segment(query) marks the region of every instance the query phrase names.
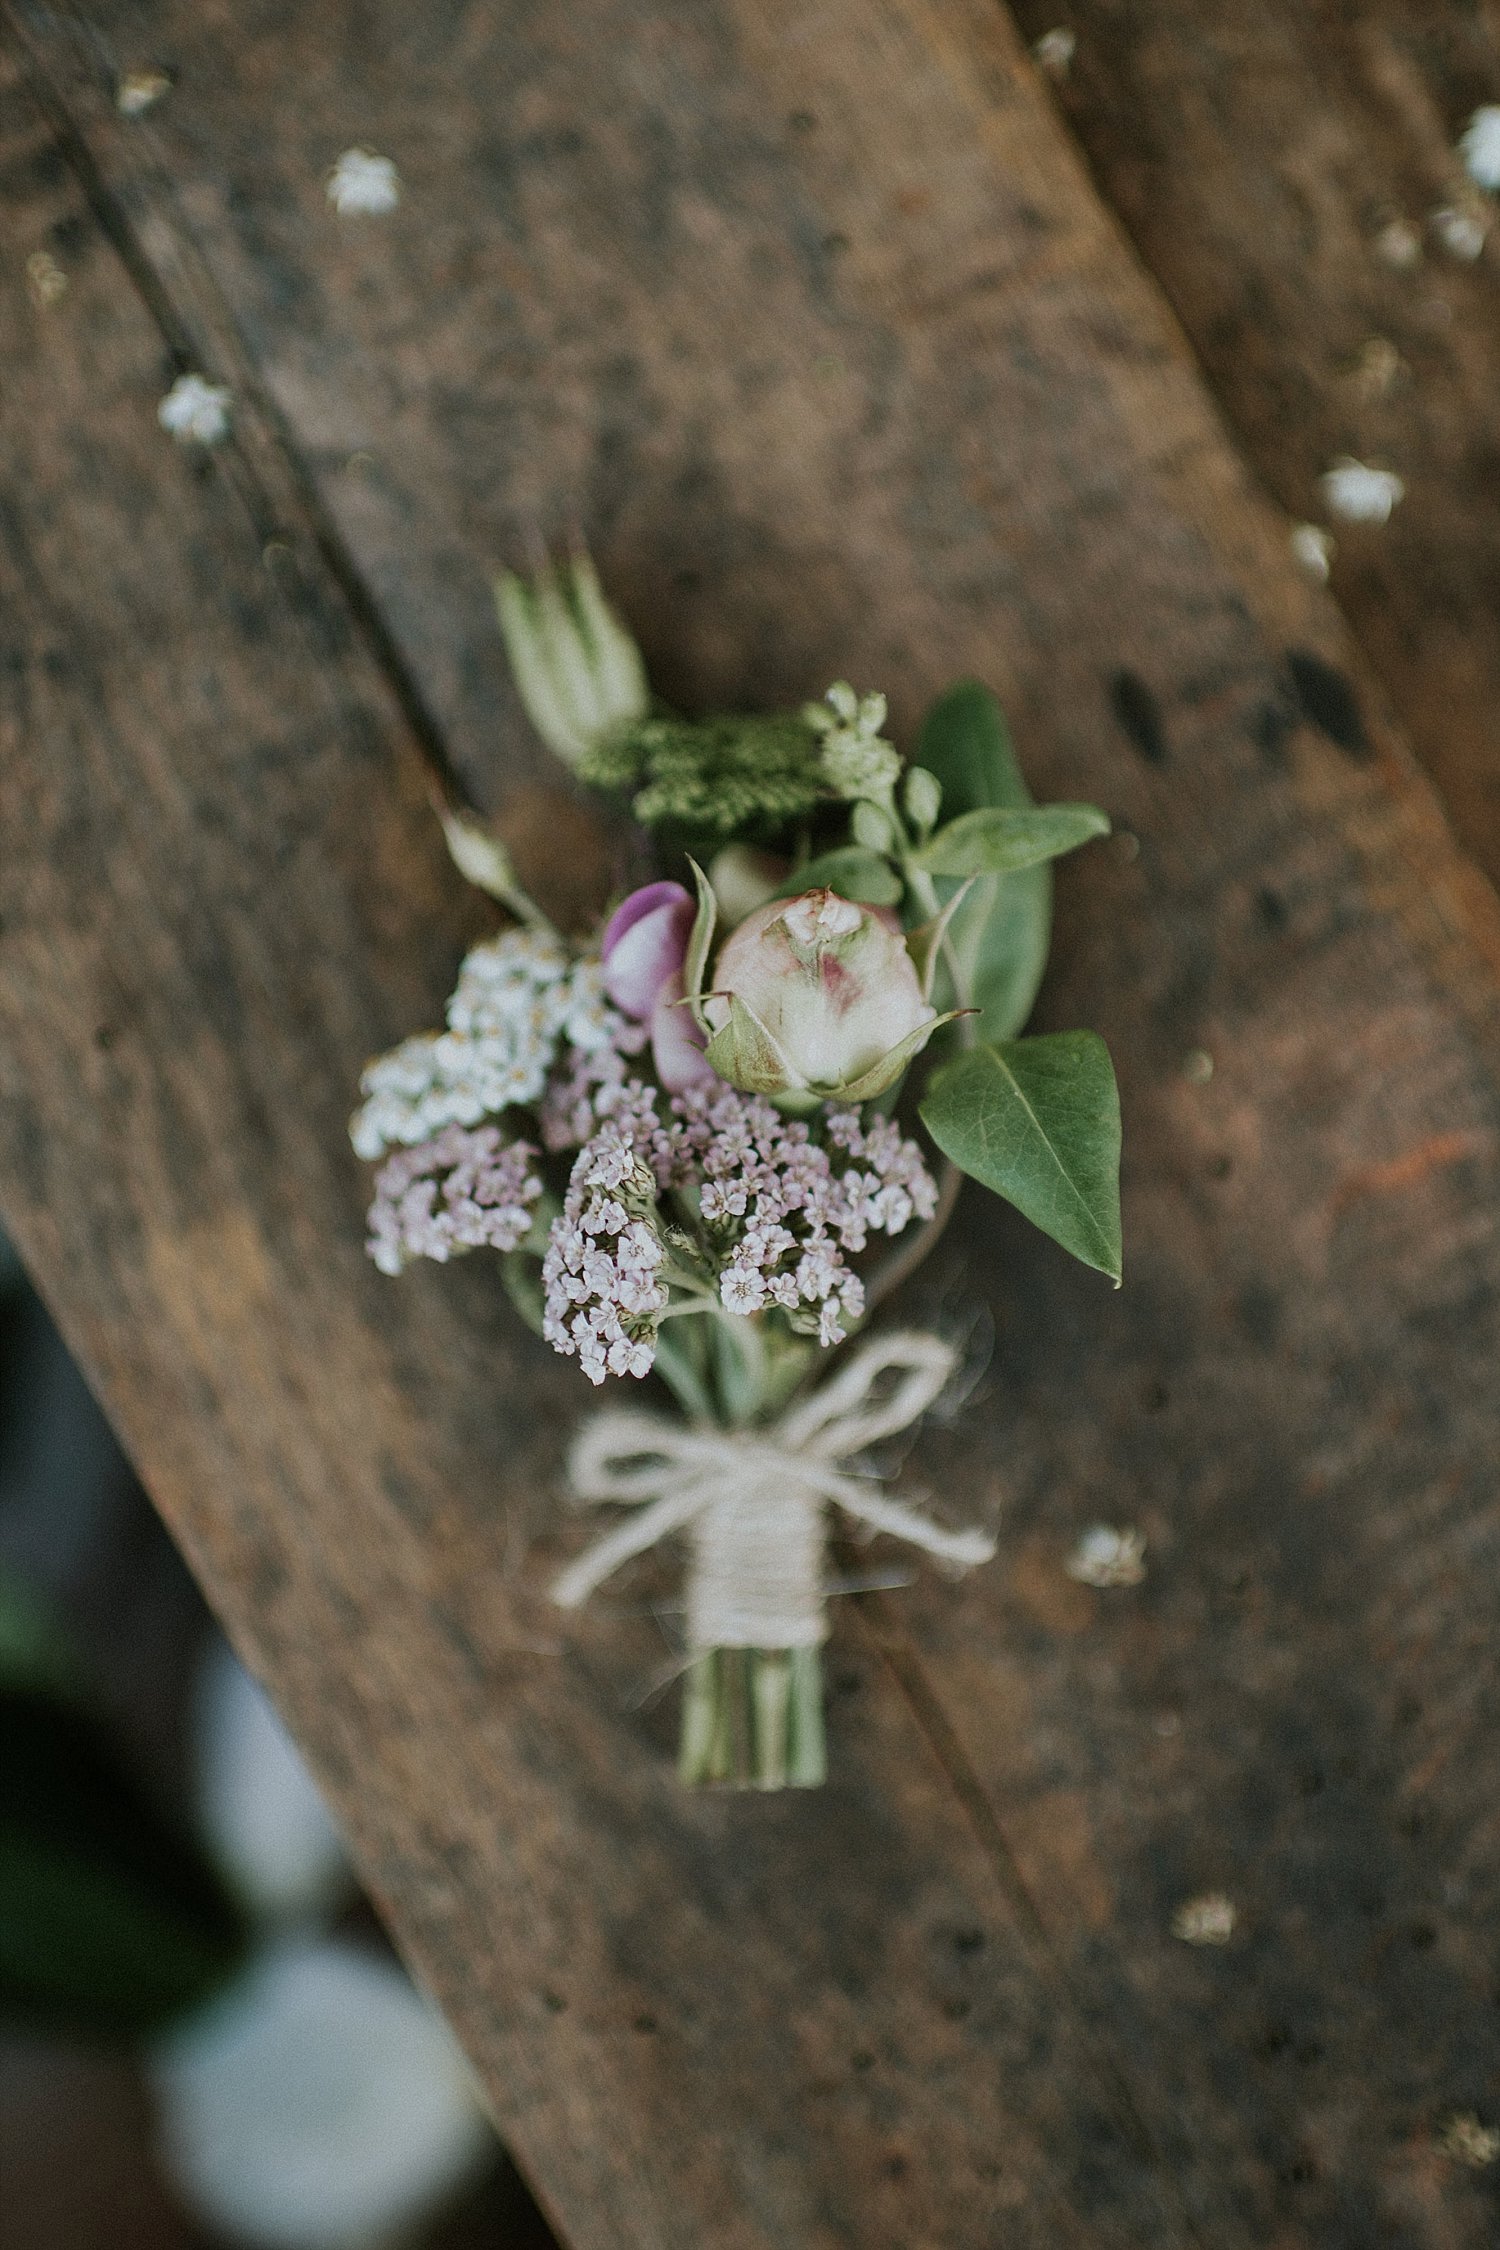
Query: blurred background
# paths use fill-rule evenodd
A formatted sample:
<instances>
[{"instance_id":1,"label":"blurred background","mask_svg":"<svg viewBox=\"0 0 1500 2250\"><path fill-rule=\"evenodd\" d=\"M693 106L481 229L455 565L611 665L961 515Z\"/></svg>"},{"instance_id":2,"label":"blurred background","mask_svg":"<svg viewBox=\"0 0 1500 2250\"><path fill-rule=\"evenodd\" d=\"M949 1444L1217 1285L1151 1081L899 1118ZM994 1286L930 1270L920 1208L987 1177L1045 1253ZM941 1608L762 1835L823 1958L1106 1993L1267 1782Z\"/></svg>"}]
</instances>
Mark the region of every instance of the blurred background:
<instances>
[{"instance_id":1,"label":"blurred background","mask_svg":"<svg viewBox=\"0 0 1500 2250\"><path fill-rule=\"evenodd\" d=\"M259 1690L235 1661L13 1253L0 1236L0 1883L0 2250L540 2250L554 2239L481 2113L457 2047L401 1970L300 1759Z\"/></svg>"}]
</instances>

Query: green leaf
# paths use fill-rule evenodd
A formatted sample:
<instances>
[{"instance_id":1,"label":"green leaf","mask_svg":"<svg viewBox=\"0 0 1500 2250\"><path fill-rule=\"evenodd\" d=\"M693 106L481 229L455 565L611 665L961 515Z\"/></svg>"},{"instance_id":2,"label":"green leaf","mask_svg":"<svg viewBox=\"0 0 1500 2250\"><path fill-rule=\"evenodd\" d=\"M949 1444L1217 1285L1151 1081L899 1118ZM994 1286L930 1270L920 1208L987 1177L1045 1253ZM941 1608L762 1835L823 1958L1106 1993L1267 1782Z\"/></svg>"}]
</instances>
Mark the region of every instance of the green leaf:
<instances>
[{"instance_id":1,"label":"green leaf","mask_svg":"<svg viewBox=\"0 0 1500 2250\"><path fill-rule=\"evenodd\" d=\"M984 1040L1001 1041L1015 1036L1029 1016L1044 971L1050 944L1052 884L1050 865L1041 863L1007 876L986 876L977 881L950 928L950 942L960 964L964 998L982 1010L977 1034ZM953 817L989 807L1019 811L1032 805L998 702L988 689L973 682L957 684L936 701L926 717L916 749L921 763L937 775L943 790L943 810ZM940 980L936 997L951 1006L958 997L945 978ZM938 878L940 898L945 879Z\"/></svg>"},{"instance_id":2,"label":"green leaf","mask_svg":"<svg viewBox=\"0 0 1500 2250\"><path fill-rule=\"evenodd\" d=\"M937 1071L919 1110L937 1147L965 1172L998 1193L1076 1257L1120 1282L1122 1261L1118 1172L1121 1134L1118 1092L1107 1047L1096 1034L1079 1030L975 1048Z\"/></svg>"},{"instance_id":3,"label":"green leaf","mask_svg":"<svg viewBox=\"0 0 1500 2250\"><path fill-rule=\"evenodd\" d=\"M943 826L916 855L917 864L933 874L955 877L1014 873L1059 856L1109 832L1109 818L1097 808L1083 804L1058 803L1028 810L980 809L965 814Z\"/></svg>"},{"instance_id":4,"label":"green leaf","mask_svg":"<svg viewBox=\"0 0 1500 2250\"><path fill-rule=\"evenodd\" d=\"M791 897L817 887L825 887L853 902L874 905L897 905L903 894L902 882L887 860L873 851L854 845L830 850L795 869L775 895L779 897Z\"/></svg>"},{"instance_id":5,"label":"green leaf","mask_svg":"<svg viewBox=\"0 0 1500 2250\"><path fill-rule=\"evenodd\" d=\"M688 862L694 876L697 893L697 909L683 963L683 989L700 1031L705 1033L708 1028L701 1004L703 982L717 918L717 900L711 884L696 860L690 856Z\"/></svg>"}]
</instances>

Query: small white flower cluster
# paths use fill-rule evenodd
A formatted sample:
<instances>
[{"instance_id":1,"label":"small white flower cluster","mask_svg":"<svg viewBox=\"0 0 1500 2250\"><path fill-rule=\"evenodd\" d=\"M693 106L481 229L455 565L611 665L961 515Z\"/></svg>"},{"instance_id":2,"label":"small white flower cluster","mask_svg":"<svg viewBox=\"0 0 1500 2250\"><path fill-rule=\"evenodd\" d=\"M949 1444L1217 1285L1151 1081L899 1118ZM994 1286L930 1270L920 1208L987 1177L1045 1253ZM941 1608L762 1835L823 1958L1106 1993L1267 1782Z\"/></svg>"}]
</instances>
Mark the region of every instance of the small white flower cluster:
<instances>
[{"instance_id":1,"label":"small white flower cluster","mask_svg":"<svg viewBox=\"0 0 1500 2250\"><path fill-rule=\"evenodd\" d=\"M657 1179L637 1153L631 1132L609 1119L583 1148L575 1162L562 1216L552 1226L542 1276L545 1298L543 1337L564 1356L577 1356L584 1374L597 1386L608 1374L644 1377L653 1365L658 1325L669 1298L659 1273L667 1255L655 1222Z\"/></svg>"},{"instance_id":2,"label":"small white flower cluster","mask_svg":"<svg viewBox=\"0 0 1500 2250\"><path fill-rule=\"evenodd\" d=\"M368 1216L368 1253L382 1272L395 1276L412 1258L425 1257L441 1262L467 1249L489 1247L505 1252L516 1249L531 1231L533 1206L544 1190L532 1167L537 1151L525 1141L505 1142L493 1125L474 1132L452 1124L432 1140L391 1157L376 1176L375 1197Z\"/></svg>"},{"instance_id":3,"label":"small white flower cluster","mask_svg":"<svg viewBox=\"0 0 1500 2250\"><path fill-rule=\"evenodd\" d=\"M878 693L859 698L846 682L837 682L827 692L824 704L807 704L802 715L807 723L821 738L820 763L825 779L840 798L888 802L900 774L900 754L879 734L887 715L887 699Z\"/></svg>"},{"instance_id":4,"label":"small white flower cluster","mask_svg":"<svg viewBox=\"0 0 1500 2250\"><path fill-rule=\"evenodd\" d=\"M729 1311L747 1315L776 1304L815 1331L825 1347L844 1340L846 1320L858 1320L864 1309L864 1284L846 1260L864 1250L872 1233L898 1234L915 1217L930 1218L936 1207L937 1189L916 1145L884 1118L862 1127L857 1109L831 1108L824 1119L828 1146L814 1140L807 1122L784 1118L769 1101L727 1089L705 1093L692 1089L671 1105L683 1122L682 1148L701 1180L700 1214L723 1259L719 1279L720 1298Z\"/></svg>"},{"instance_id":5,"label":"small white flower cluster","mask_svg":"<svg viewBox=\"0 0 1500 2250\"><path fill-rule=\"evenodd\" d=\"M356 1153L369 1160L391 1147L423 1143L450 1124L472 1126L510 1106L535 1102L541 1096L561 1046L601 1055L629 1041L631 1027L605 1002L600 964L573 961L558 940L519 928L476 946L467 956L447 1011L447 1032L413 1037L367 1067L360 1084L366 1099L349 1128Z\"/></svg>"}]
</instances>

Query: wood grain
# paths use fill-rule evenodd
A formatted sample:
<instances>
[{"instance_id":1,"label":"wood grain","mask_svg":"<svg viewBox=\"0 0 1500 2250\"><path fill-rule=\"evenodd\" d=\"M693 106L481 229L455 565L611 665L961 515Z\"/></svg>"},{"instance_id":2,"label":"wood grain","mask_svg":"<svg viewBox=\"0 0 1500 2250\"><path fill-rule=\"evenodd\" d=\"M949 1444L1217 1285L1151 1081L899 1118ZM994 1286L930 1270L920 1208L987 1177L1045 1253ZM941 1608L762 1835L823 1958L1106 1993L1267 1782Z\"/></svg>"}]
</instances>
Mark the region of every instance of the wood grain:
<instances>
[{"instance_id":1,"label":"wood grain","mask_svg":"<svg viewBox=\"0 0 1500 2250\"><path fill-rule=\"evenodd\" d=\"M23 243L53 243L68 295L11 316L24 338L0 978L0 1169L7 1212L167 1516L336 1797L395 1926L483 2067L504 2128L567 2241L602 2244L1476 2246L1492 2231L1488 2186L1440 2153L1443 2118L1486 2103L1496 2068L1492 1453L1500 1095L1494 898L1462 861L1334 610L1290 568L1284 526L1230 451L1176 329L1089 187L1002 15L976 4L697 8L686 21L610 4L298 18L282 6L131 8L12 19L51 126L16 125L6 156ZM687 702L803 696L837 673L889 686L900 724L959 672L993 680L1044 789L1102 798L1138 843L1068 871L1045 1022L1099 1024L1122 1065L1128 1132L1127 1288L1118 1298L979 1200L915 1311L997 1334L988 1388L908 1471L1002 1527L1002 1562L971 1580L863 1602L836 1642L832 1788L818 1801L684 1800L668 1775L657 1565L564 1629L540 1599L566 1532L550 1497L577 1381L524 1341L478 1265L383 1283L359 1258L361 1186L341 1132L360 1058L435 1013L468 922L425 815L424 745L545 842L553 825L487 621L486 563L579 519L671 692ZM153 425L175 354L235 384L237 443L196 468ZM407 195L389 221L338 224L321 173L354 140L396 157ZM1097 1518L1144 1525L1151 1572L1139 1593L1088 1593L1061 1566ZM1169 1935L1175 1907L1209 1887L1236 1898L1236 1941L1210 1954ZM150 58L179 72L161 110L127 127L109 106L113 73Z\"/></svg>"},{"instance_id":2,"label":"wood grain","mask_svg":"<svg viewBox=\"0 0 1500 2250\"><path fill-rule=\"evenodd\" d=\"M1456 146L1474 107L1500 99L1500 12L1451 0L1380 0L1357 7L1278 0L1252 8L1201 0L1082 0L1062 13L1078 44L1055 93L1106 194L1171 302L1252 465L1292 518L1329 522L1337 537L1332 584L1422 758L1437 779L1462 839L1493 877L1500 874L1500 518L1495 507L1500 446L1494 375L1500 334L1500 213L1467 177ZM1317 478L1341 454L1384 463L1402 475L1407 493L1387 526L1345 526L1328 517ZM1443 213L1457 212L1485 233L1477 257L1446 248ZM1047 0L1017 0L1016 17L1033 38L1057 26L1060 11Z\"/></svg>"}]
</instances>

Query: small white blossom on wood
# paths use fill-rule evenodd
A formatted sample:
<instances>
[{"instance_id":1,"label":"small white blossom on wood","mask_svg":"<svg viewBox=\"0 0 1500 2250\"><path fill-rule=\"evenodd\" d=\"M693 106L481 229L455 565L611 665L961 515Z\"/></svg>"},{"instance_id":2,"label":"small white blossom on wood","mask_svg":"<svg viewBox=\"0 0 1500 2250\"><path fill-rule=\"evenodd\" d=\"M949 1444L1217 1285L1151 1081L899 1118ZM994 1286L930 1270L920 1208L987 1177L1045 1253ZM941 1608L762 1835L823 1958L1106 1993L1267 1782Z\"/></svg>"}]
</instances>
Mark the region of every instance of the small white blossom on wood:
<instances>
[{"instance_id":1,"label":"small white blossom on wood","mask_svg":"<svg viewBox=\"0 0 1500 2250\"><path fill-rule=\"evenodd\" d=\"M1459 142L1459 152L1470 178L1479 186L1489 191L1500 190L1500 105L1486 104L1475 110Z\"/></svg>"},{"instance_id":2,"label":"small white blossom on wood","mask_svg":"<svg viewBox=\"0 0 1500 2250\"><path fill-rule=\"evenodd\" d=\"M1375 239L1374 248L1383 263L1397 271L1407 271L1419 264L1422 253L1421 238L1416 228L1404 218L1395 218L1385 224Z\"/></svg>"},{"instance_id":3,"label":"small white blossom on wood","mask_svg":"<svg viewBox=\"0 0 1500 2250\"><path fill-rule=\"evenodd\" d=\"M33 252L26 261L28 284L34 301L43 308L50 307L64 295L68 287L68 276L59 266L49 251L44 249Z\"/></svg>"},{"instance_id":4,"label":"small white blossom on wood","mask_svg":"<svg viewBox=\"0 0 1500 2250\"><path fill-rule=\"evenodd\" d=\"M121 115L132 118L142 115L171 90L172 77L162 70L146 68L131 71L121 76L116 88L116 107Z\"/></svg>"},{"instance_id":5,"label":"small white blossom on wood","mask_svg":"<svg viewBox=\"0 0 1500 2250\"><path fill-rule=\"evenodd\" d=\"M1439 2144L1443 2154L1474 2169L1486 2168L1500 2157L1500 2129L1484 2125L1473 2112L1455 2114L1446 2120L1439 2135Z\"/></svg>"},{"instance_id":6,"label":"small white blossom on wood","mask_svg":"<svg viewBox=\"0 0 1500 2250\"><path fill-rule=\"evenodd\" d=\"M327 196L340 216L382 215L395 209L401 200L400 176L393 161L366 148L354 147L344 151L331 168L327 182Z\"/></svg>"},{"instance_id":7,"label":"small white blossom on wood","mask_svg":"<svg viewBox=\"0 0 1500 2250\"><path fill-rule=\"evenodd\" d=\"M1448 254L1465 262L1473 262L1481 255L1487 238L1488 226L1485 217L1469 209L1446 205L1434 211L1430 221L1432 232Z\"/></svg>"},{"instance_id":8,"label":"small white blossom on wood","mask_svg":"<svg viewBox=\"0 0 1500 2250\"><path fill-rule=\"evenodd\" d=\"M220 443L228 434L233 396L227 388L209 383L198 373L190 373L179 377L158 406L158 419L162 427L181 443L194 443L210 446Z\"/></svg>"},{"instance_id":9,"label":"small white blossom on wood","mask_svg":"<svg viewBox=\"0 0 1500 2250\"><path fill-rule=\"evenodd\" d=\"M1319 482L1327 505L1333 514L1345 522L1380 524L1387 522L1394 508L1405 495L1404 481L1392 471L1363 463L1349 457L1341 457L1320 477Z\"/></svg>"},{"instance_id":10,"label":"small white blossom on wood","mask_svg":"<svg viewBox=\"0 0 1500 2250\"><path fill-rule=\"evenodd\" d=\"M1099 1588L1139 1585L1145 1578L1145 1538L1134 1528L1117 1528L1100 1524L1086 1530L1064 1565L1067 1574L1078 1582Z\"/></svg>"},{"instance_id":11,"label":"small white blossom on wood","mask_svg":"<svg viewBox=\"0 0 1500 2250\"><path fill-rule=\"evenodd\" d=\"M1075 32L1065 27L1057 27L1043 34L1034 44L1032 51L1038 66L1050 76L1059 80L1066 77L1076 52L1077 40Z\"/></svg>"},{"instance_id":12,"label":"small white blossom on wood","mask_svg":"<svg viewBox=\"0 0 1500 2250\"><path fill-rule=\"evenodd\" d=\"M1185 1901L1174 1913L1171 1924L1172 1934L1184 1943L1199 1946L1220 1946L1228 1944L1233 1936L1238 1920L1236 1907L1223 1893L1213 1892Z\"/></svg>"},{"instance_id":13,"label":"small white blossom on wood","mask_svg":"<svg viewBox=\"0 0 1500 2250\"><path fill-rule=\"evenodd\" d=\"M1290 535L1291 550L1296 561L1314 579L1326 583L1330 577L1331 562L1336 544L1331 534L1321 526L1305 521L1294 526Z\"/></svg>"}]
</instances>

